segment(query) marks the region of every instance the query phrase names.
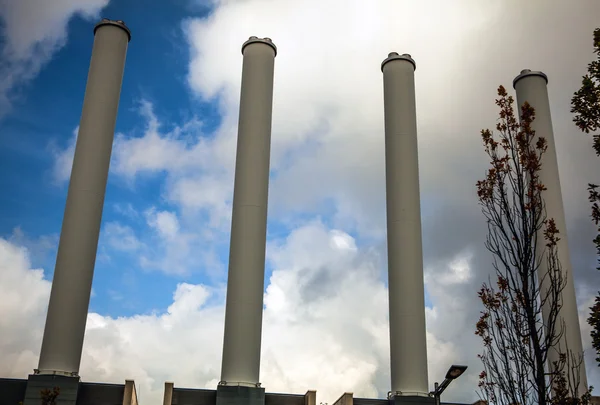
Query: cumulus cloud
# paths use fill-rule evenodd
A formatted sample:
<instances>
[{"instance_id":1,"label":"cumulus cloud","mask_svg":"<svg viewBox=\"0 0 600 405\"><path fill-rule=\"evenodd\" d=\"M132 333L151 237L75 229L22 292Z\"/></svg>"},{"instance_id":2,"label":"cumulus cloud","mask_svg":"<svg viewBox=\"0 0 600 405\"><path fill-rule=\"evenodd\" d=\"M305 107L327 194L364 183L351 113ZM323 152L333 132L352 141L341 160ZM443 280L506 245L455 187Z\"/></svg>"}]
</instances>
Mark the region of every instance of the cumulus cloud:
<instances>
[{"instance_id":1,"label":"cumulus cloud","mask_svg":"<svg viewBox=\"0 0 600 405\"><path fill-rule=\"evenodd\" d=\"M223 277L223 263L216 257L216 250L227 241L231 215L232 167L222 164L221 156L228 156L224 149L231 151L231 146L224 147L221 138L204 138L201 133L202 123L194 118L180 125L170 125L160 121L154 111L152 102L141 100L138 110L142 119L141 135L116 133L111 162L111 177L134 189L137 183L142 183L150 177L166 173L166 179L162 198L154 203L168 203L178 211L159 210L155 207L141 209L128 202L117 203L113 208L123 221L108 221L103 230L99 253L104 260L110 260L107 248L132 254L143 269L156 270L169 274L181 276L194 271L202 271L212 276ZM56 185L66 184L70 176L78 131L76 127L67 146L61 149L51 142L50 149L54 156L52 175ZM143 235L136 235L136 229L124 223L136 223L142 216L149 231Z\"/></svg>"},{"instance_id":2,"label":"cumulus cloud","mask_svg":"<svg viewBox=\"0 0 600 405\"><path fill-rule=\"evenodd\" d=\"M143 268L156 269L172 274L185 274L198 263L198 257L203 255L194 255L192 247L194 243L197 243L198 236L195 234L181 231L178 217L175 213L168 211L159 211L154 208L145 211L145 215L148 227L153 231L153 237L149 244L152 248L146 250L140 258L140 262Z\"/></svg>"},{"instance_id":3,"label":"cumulus cloud","mask_svg":"<svg viewBox=\"0 0 600 405\"><path fill-rule=\"evenodd\" d=\"M28 372L30 373L36 364L50 291L50 282L43 278L43 270L32 268L27 249L0 238L0 294L2 298L0 302L0 327L3 332L0 336L0 350L3 360L0 366L0 371L4 376L21 378Z\"/></svg>"},{"instance_id":4,"label":"cumulus cloud","mask_svg":"<svg viewBox=\"0 0 600 405\"><path fill-rule=\"evenodd\" d=\"M137 237L134 230L129 226L120 224L119 222L108 222L103 229L103 235L105 239L104 245L111 247L113 249L129 252L130 251L134 252L139 250L142 246L142 244Z\"/></svg>"},{"instance_id":5,"label":"cumulus cloud","mask_svg":"<svg viewBox=\"0 0 600 405\"><path fill-rule=\"evenodd\" d=\"M340 230L328 228L315 219L270 246L269 259L275 267L265 293L261 379L269 391L302 393L308 389L319 389L319 399L330 402L346 391L354 391L357 396L385 396L389 377L388 362L387 290L380 276L381 252L359 246L351 236ZM86 380L118 382L133 377L148 403L161 403L164 380L175 381L177 386L215 388L219 379L224 313L222 288L180 283L173 295L173 302L164 313L115 318L89 313L81 372ZM41 270L30 269L27 251L4 240L0 240L1 257L7 260L1 264L2 285L11 286L2 308L3 313L18 315L20 324L27 329L29 339L21 339L25 330L15 329L16 320L3 318L9 332L1 337L2 351L13 353L15 360L0 364L0 373L21 377L34 366L39 350L44 313L49 291L49 282L43 279ZM428 334L431 376L441 375L444 367L456 357L454 344L437 339L434 335ZM18 299L26 290L29 298L26 306ZM210 296L220 297L215 305L208 305Z\"/></svg>"},{"instance_id":6,"label":"cumulus cloud","mask_svg":"<svg viewBox=\"0 0 600 405\"><path fill-rule=\"evenodd\" d=\"M99 244L100 258L113 263L113 256L118 256L117 260L124 257L131 260L136 269L140 269L148 271L156 271L169 275L180 277L190 276L193 272L222 279L224 275L224 267L222 262L216 257L215 252L217 245L205 247L208 242L201 234L194 232L193 228L189 223L181 224L179 215L172 211L162 210L152 207L143 212L144 222L130 225L124 222L116 221L107 222L102 228Z\"/></svg>"},{"instance_id":7,"label":"cumulus cloud","mask_svg":"<svg viewBox=\"0 0 600 405\"><path fill-rule=\"evenodd\" d=\"M67 24L73 16L89 19L98 18L100 11L108 4L109 0L62 0L50 2L42 0L0 0L0 31L4 39L3 44L0 49L0 118L8 112L11 104L10 100L15 90L20 86L33 79L58 50L64 46L67 40Z\"/></svg>"},{"instance_id":8,"label":"cumulus cloud","mask_svg":"<svg viewBox=\"0 0 600 405\"><path fill-rule=\"evenodd\" d=\"M115 203L112 208L115 213L120 215L125 218L132 220L138 218L140 214L133 206L131 203Z\"/></svg>"},{"instance_id":9,"label":"cumulus cloud","mask_svg":"<svg viewBox=\"0 0 600 405\"><path fill-rule=\"evenodd\" d=\"M141 136L134 134L117 134L115 142L111 170L118 176L131 184L157 174L167 173L164 189L164 196L167 201L174 204L191 217L202 215L208 218L207 233L211 230L223 231L227 229L231 215L231 194L233 187L233 163L232 154L235 150L235 132L229 131L226 137L214 136L209 138L202 130L202 122L195 117L180 125L169 125L159 120L150 101L142 99L139 110L145 126Z\"/></svg>"},{"instance_id":10,"label":"cumulus cloud","mask_svg":"<svg viewBox=\"0 0 600 405\"><path fill-rule=\"evenodd\" d=\"M58 248L59 234L44 235L34 238L33 238L28 235L19 227L12 230L12 233L8 239L8 241L17 246L26 248L32 258L36 259L33 263L34 266L54 261L57 248Z\"/></svg>"}]
</instances>

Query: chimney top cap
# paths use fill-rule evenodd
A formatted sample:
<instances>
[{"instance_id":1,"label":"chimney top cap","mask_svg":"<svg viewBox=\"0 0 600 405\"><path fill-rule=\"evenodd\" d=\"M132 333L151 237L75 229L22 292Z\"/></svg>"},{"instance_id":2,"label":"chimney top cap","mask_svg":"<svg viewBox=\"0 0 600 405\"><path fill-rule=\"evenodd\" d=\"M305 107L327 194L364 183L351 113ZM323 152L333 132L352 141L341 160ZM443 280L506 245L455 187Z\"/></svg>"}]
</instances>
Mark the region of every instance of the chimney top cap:
<instances>
[{"instance_id":1,"label":"chimney top cap","mask_svg":"<svg viewBox=\"0 0 600 405\"><path fill-rule=\"evenodd\" d=\"M526 77L535 76L541 77L545 80L546 84L548 83L548 79L547 75L540 71L533 71L530 69L522 69L519 75L517 75L513 81L513 88L516 88L516 85L518 81Z\"/></svg>"},{"instance_id":2,"label":"chimney top cap","mask_svg":"<svg viewBox=\"0 0 600 405\"><path fill-rule=\"evenodd\" d=\"M101 21L96 24L93 31L94 35L95 35L97 30L102 26L110 25L121 28L122 29L127 33L128 37L128 43L131 39L131 32L129 28L128 28L123 20L113 20L106 18L102 18Z\"/></svg>"},{"instance_id":3,"label":"chimney top cap","mask_svg":"<svg viewBox=\"0 0 600 405\"><path fill-rule=\"evenodd\" d=\"M250 36L248 40L242 45L242 54L244 53L244 49L249 45L255 43L261 43L265 44L269 46L274 50L275 56L277 55L277 48L272 39L268 37L260 38L256 36Z\"/></svg>"},{"instance_id":4,"label":"chimney top cap","mask_svg":"<svg viewBox=\"0 0 600 405\"><path fill-rule=\"evenodd\" d=\"M416 63L412 58L410 54L406 53L405 53L401 55L397 52L390 52L387 58L382 62L381 66L381 70L383 71L384 65L393 60L401 60L409 62L412 64L414 69L416 70Z\"/></svg>"}]
</instances>

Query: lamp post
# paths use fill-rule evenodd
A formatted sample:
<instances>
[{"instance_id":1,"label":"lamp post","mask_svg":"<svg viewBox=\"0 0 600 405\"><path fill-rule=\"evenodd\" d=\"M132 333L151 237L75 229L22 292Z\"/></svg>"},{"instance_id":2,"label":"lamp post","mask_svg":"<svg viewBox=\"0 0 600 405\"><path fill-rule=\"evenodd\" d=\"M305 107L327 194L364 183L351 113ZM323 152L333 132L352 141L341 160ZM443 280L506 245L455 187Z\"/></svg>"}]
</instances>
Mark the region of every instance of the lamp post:
<instances>
[{"instance_id":1,"label":"lamp post","mask_svg":"<svg viewBox=\"0 0 600 405\"><path fill-rule=\"evenodd\" d=\"M435 405L440 405L440 399L441 395L444 391L450 384L454 380L461 376L467 368L467 366L461 365L452 365L448 370L445 377L444 381L440 384L435 381L434 387L434 391L429 394L435 397Z\"/></svg>"}]
</instances>

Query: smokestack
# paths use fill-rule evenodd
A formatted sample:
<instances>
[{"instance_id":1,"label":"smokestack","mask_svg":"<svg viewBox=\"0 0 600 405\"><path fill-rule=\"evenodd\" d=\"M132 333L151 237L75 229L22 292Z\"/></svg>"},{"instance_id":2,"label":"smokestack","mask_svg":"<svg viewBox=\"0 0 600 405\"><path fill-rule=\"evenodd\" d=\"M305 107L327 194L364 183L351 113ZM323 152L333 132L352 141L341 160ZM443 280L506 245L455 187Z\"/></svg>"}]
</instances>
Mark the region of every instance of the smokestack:
<instances>
[{"instance_id":1,"label":"smokestack","mask_svg":"<svg viewBox=\"0 0 600 405\"><path fill-rule=\"evenodd\" d=\"M426 335L422 248L417 136L414 72L417 66L410 55L393 52L381 64L384 82L385 137L386 186L388 262L390 342L392 396L428 396L428 388Z\"/></svg>"},{"instance_id":2,"label":"smokestack","mask_svg":"<svg viewBox=\"0 0 600 405\"><path fill-rule=\"evenodd\" d=\"M94 27L94 42L84 99L62 227L50 297L37 374L78 376L80 364L98 242L106 186L127 48L132 34L122 21L103 20Z\"/></svg>"},{"instance_id":3,"label":"smokestack","mask_svg":"<svg viewBox=\"0 0 600 405\"><path fill-rule=\"evenodd\" d=\"M539 174L541 183L548 188L543 194L546 208L547 218L553 218L559 231L560 240L557 245L557 252L567 284L562 292L562 307L559 314L559 320L564 322L564 333L559 342L557 351L549 351L549 366L559 359L559 352L567 353L567 347L576 356L583 356L583 351L574 284L573 274L568 244L567 231L559 174L555 141L553 131L547 86L548 80L547 76L542 72L525 69L513 80L513 86L516 91L520 114L520 107L527 101L535 110L535 118L532 124L532 129L536 131L536 135L543 136L547 141L547 149L542 159L542 166ZM587 384L585 365L582 362L579 373L580 384L579 389L579 396L586 392ZM547 273L548 269L544 258L538 270L540 276ZM542 255L546 243L539 243L538 255ZM549 308L542 307L543 317L547 320ZM545 291L549 288L542 283L541 289ZM539 239L543 241L543 235L540 231Z\"/></svg>"},{"instance_id":4,"label":"smokestack","mask_svg":"<svg viewBox=\"0 0 600 405\"><path fill-rule=\"evenodd\" d=\"M270 39L252 37L242 45L243 62L233 205L224 336L221 379L219 387L233 386L240 387L260 387L259 378L264 281L267 215L273 92L274 60L278 49Z\"/></svg>"}]
</instances>

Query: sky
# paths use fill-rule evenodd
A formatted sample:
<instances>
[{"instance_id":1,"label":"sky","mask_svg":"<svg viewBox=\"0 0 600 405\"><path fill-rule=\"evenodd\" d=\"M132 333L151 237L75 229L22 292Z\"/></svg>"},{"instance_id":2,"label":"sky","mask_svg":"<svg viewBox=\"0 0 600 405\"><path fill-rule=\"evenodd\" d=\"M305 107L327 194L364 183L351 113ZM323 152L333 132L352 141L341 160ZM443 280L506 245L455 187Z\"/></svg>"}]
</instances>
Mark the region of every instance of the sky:
<instances>
[{"instance_id":1,"label":"sky","mask_svg":"<svg viewBox=\"0 0 600 405\"><path fill-rule=\"evenodd\" d=\"M435 0L174 0L169 2L133 0L0 0L0 335L0 377L24 378L36 368L93 40L93 25L102 17L124 20L132 32L126 63L80 373L84 381L117 382L134 378L142 404L161 404L165 380L181 387L215 389L219 381L242 58L241 45L250 36L271 37L279 49L276 59L261 371L261 382L268 392L299 393L317 389L317 401L332 403L346 391L358 397L384 397L390 389L386 251L382 60L391 52L410 53L418 65L415 71L425 280L429 384L442 380L450 364L468 364L469 370L444 393L444 401L475 402L481 344L474 331L480 309L476 291L490 275L492 256L484 249L485 222L476 198L476 180L483 178L487 162L478 132L496 126L496 89L501 83L512 92L512 79L523 69L542 70L550 77L548 86L589 381L600 388L600 376L590 345L586 314L600 283L595 264L594 231L585 187L600 180L600 161L593 153L591 138L579 132L572 122L570 99L593 56L592 35L600 10L599 1Z\"/></svg>"}]
</instances>

